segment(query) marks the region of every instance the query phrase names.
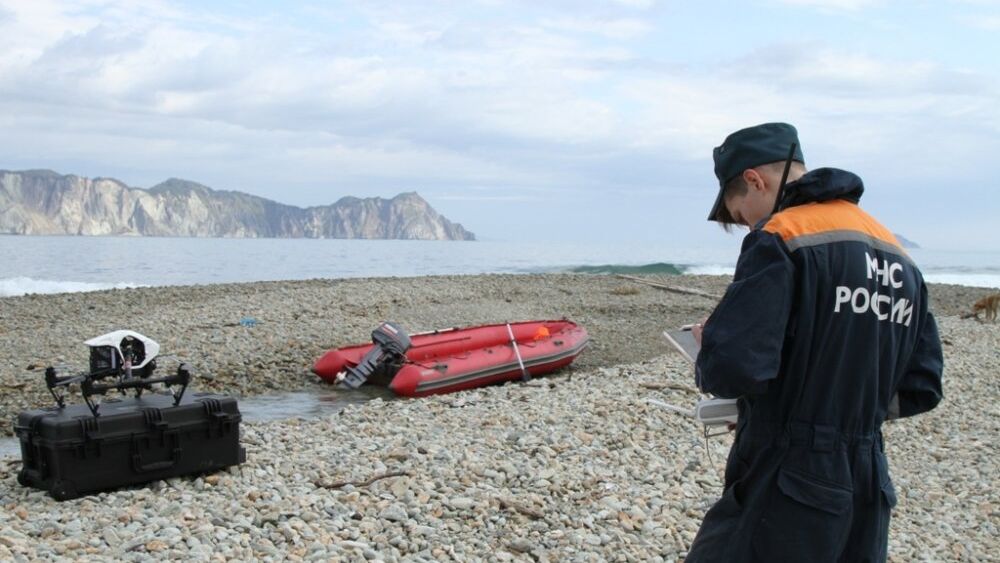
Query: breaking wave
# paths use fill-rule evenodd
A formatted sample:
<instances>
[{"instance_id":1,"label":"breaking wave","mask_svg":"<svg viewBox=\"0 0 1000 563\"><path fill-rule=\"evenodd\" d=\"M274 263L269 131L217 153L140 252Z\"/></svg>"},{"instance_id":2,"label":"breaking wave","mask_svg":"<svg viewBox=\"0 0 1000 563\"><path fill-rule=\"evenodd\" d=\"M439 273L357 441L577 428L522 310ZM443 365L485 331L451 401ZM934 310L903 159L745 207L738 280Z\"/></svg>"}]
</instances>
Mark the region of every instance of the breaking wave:
<instances>
[{"instance_id":1,"label":"breaking wave","mask_svg":"<svg viewBox=\"0 0 1000 563\"><path fill-rule=\"evenodd\" d=\"M145 287L140 284L126 282L112 283L100 283L34 279L28 277L0 278L0 297L22 296L29 294L44 294L67 293L86 292L113 289L122 289L140 287Z\"/></svg>"},{"instance_id":2,"label":"breaking wave","mask_svg":"<svg viewBox=\"0 0 1000 563\"><path fill-rule=\"evenodd\" d=\"M924 272L924 278L927 283L940 284L952 284L972 287L991 288L1000 289L1000 274L993 273L957 272L935 271L930 272Z\"/></svg>"},{"instance_id":3,"label":"breaking wave","mask_svg":"<svg viewBox=\"0 0 1000 563\"><path fill-rule=\"evenodd\" d=\"M569 271L575 273L600 274L655 274L678 275L682 274L684 266L681 266L669 263L650 263L652 264L638 265L606 264L604 265L588 265L572 267Z\"/></svg>"},{"instance_id":4,"label":"breaking wave","mask_svg":"<svg viewBox=\"0 0 1000 563\"><path fill-rule=\"evenodd\" d=\"M732 276L735 271L735 266L711 264L705 265L694 265L685 267L684 274L695 275L723 275Z\"/></svg>"}]
</instances>

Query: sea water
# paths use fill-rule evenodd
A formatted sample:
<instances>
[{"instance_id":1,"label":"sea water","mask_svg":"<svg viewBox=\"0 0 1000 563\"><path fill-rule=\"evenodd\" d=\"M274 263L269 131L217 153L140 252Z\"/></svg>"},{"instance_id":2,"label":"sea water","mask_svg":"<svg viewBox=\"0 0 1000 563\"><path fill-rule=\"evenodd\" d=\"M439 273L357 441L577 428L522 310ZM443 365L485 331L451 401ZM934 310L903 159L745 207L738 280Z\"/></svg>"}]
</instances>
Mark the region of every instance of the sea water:
<instances>
[{"instance_id":1,"label":"sea water","mask_svg":"<svg viewBox=\"0 0 1000 563\"><path fill-rule=\"evenodd\" d=\"M277 280L502 273L538 273L576 271L595 273L637 272L671 274L733 274L740 241L735 236L731 245L701 246L673 242L605 243L474 241L420 241L320 239L247 239L53 236L6 236L0 236L0 297L37 293L57 293L146 286L185 285ZM929 282L1000 288L1000 252L979 252L915 249L909 251Z\"/></svg>"}]
</instances>

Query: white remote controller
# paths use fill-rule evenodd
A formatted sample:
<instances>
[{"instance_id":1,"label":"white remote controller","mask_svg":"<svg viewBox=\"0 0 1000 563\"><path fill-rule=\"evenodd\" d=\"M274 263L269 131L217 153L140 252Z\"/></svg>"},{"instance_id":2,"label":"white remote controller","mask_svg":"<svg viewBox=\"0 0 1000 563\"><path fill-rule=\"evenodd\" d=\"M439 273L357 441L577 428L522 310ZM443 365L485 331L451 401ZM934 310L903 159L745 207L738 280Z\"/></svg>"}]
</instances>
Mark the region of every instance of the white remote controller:
<instances>
[{"instance_id":1,"label":"white remote controller","mask_svg":"<svg viewBox=\"0 0 1000 563\"><path fill-rule=\"evenodd\" d=\"M647 399L647 402L690 417L707 426L719 426L737 423L738 416L737 399L710 398L698 400L693 409L686 409L654 399Z\"/></svg>"}]
</instances>

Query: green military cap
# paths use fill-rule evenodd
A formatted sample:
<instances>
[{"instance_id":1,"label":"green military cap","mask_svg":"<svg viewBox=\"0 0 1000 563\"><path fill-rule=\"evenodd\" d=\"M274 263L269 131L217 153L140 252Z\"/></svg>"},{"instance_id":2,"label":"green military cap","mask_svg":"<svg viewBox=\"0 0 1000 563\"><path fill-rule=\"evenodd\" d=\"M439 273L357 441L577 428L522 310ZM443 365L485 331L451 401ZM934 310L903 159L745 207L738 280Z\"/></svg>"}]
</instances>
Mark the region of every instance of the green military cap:
<instances>
[{"instance_id":1,"label":"green military cap","mask_svg":"<svg viewBox=\"0 0 1000 563\"><path fill-rule=\"evenodd\" d=\"M719 210L723 203L724 188L727 182L740 174L745 170L769 163L787 160L793 142L796 146L792 160L805 163L795 127L786 123L766 123L736 131L728 136L721 145L714 149L713 155L715 174L719 181L719 192L708 219L716 222Z\"/></svg>"}]
</instances>

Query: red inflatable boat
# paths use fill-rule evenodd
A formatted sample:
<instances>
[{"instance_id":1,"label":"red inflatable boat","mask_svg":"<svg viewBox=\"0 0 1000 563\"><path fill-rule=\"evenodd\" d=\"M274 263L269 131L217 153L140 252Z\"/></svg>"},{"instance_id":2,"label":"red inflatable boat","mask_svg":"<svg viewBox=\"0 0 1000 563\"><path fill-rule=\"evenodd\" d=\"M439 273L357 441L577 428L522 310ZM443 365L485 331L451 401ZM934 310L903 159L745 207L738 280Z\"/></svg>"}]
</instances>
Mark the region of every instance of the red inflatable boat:
<instances>
[{"instance_id":1,"label":"red inflatable boat","mask_svg":"<svg viewBox=\"0 0 1000 563\"><path fill-rule=\"evenodd\" d=\"M387 384L396 394L415 397L452 392L510 380L515 380L548 373L568 365L581 353L588 343L588 336L585 329L567 320L527 321L466 328L452 328L403 337L409 346L402 357L388 369L373 369L371 382ZM342 381L346 373L354 371L370 357L377 344L363 344L330 350L314 363L313 372L326 381L333 383ZM394 335L399 327L393 324L384 334ZM386 323L378 330L384 330Z\"/></svg>"}]
</instances>

